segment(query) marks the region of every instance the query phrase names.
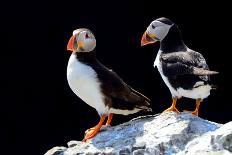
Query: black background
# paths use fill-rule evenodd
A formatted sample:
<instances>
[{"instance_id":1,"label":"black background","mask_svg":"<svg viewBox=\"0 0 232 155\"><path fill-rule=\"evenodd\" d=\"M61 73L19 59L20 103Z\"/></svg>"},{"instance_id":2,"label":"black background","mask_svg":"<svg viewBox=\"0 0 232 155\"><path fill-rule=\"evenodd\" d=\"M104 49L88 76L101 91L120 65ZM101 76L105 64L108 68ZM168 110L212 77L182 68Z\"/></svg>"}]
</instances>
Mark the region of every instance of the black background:
<instances>
[{"instance_id":1,"label":"black background","mask_svg":"<svg viewBox=\"0 0 232 155\"><path fill-rule=\"evenodd\" d=\"M202 53L206 59L211 69L219 71L219 75L212 77L212 82L218 86L217 90L212 92L209 98L204 101L200 108L200 117L220 123L231 121L232 116L231 112L230 91L231 54L230 43L231 37L230 12L223 1L206 3L198 2L184 2L144 1L110 1L106 2L92 1L78 1L73 2L69 1L61 2L56 1L44 2L40 1L20 2L9 1L1 6L1 62L1 67L0 132L0 139L6 145L2 148L9 154L17 153L22 154L41 155L53 146L64 145L71 140L81 140L86 129L95 125L99 118L97 112L79 99L69 88L66 78L66 68L70 53L66 51L66 45L74 29L85 27L93 31L97 40L97 57L102 63L115 71L131 86L152 99L153 113L159 113L170 106L171 96L168 89L163 82L157 70L152 67L159 47L159 43L140 48L140 40L143 33L152 20L162 16L167 17L179 25L186 43L188 47ZM177 108L193 110L195 106L195 101L190 99L180 99ZM146 113L140 113L129 116L115 116L111 125L116 125Z\"/></svg>"}]
</instances>

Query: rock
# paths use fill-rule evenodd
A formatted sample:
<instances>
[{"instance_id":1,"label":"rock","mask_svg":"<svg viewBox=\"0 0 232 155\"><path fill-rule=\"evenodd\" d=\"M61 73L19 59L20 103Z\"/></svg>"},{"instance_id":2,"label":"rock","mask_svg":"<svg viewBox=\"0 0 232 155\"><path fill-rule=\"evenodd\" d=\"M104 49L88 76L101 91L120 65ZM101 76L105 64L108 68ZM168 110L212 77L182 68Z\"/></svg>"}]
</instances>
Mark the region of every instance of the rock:
<instances>
[{"instance_id":1,"label":"rock","mask_svg":"<svg viewBox=\"0 0 232 155\"><path fill-rule=\"evenodd\" d=\"M130 154L137 155L170 155L174 154L181 155L227 155L232 154L232 122L223 125L205 120L187 113L175 114L177 113L161 113L163 114L139 117L123 124L117 126L104 128L92 139L86 142L74 141L70 141L68 144L68 148L60 147L56 147L48 151L45 155L67 155L90 154L88 155L97 154L102 154L106 155L115 154L126 155Z\"/></svg>"},{"instance_id":2,"label":"rock","mask_svg":"<svg viewBox=\"0 0 232 155\"><path fill-rule=\"evenodd\" d=\"M68 149L64 147L55 147L50 150L48 151L47 152L45 155L63 155L64 151L65 151Z\"/></svg>"}]
</instances>

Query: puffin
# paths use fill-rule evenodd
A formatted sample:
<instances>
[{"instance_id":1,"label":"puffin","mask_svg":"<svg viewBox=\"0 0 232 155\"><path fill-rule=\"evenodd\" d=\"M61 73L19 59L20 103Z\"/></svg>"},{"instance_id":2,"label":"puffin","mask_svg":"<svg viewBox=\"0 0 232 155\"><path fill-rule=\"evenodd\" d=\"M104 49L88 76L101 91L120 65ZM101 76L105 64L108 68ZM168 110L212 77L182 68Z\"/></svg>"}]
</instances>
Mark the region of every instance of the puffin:
<instances>
[{"instance_id":1,"label":"puffin","mask_svg":"<svg viewBox=\"0 0 232 155\"><path fill-rule=\"evenodd\" d=\"M169 89L171 93L172 97L172 105L163 112L169 112L171 111L179 113L178 109L176 107L176 103L178 98L184 97L196 100L196 105L195 110L191 112L194 115L198 115L199 108L202 101L210 95L210 91L216 87L210 84L210 75L218 74L218 72L209 70L208 66L205 59L202 54L191 49L186 46L182 38L181 32L177 25L169 19L164 17L161 17L151 22L144 33L141 40L141 46L143 46L157 42L160 42L160 47L153 66L157 68L164 82Z\"/></svg>"},{"instance_id":2,"label":"puffin","mask_svg":"<svg viewBox=\"0 0 232 155\"><path fill-rule=\"evenodd\" d=\"M150 103L150 99L144 95L137 91L127 84L112 70L103 65L96 57L96 40L92 32L88 29L84 28L73 30L73 34L69 40L67 46L67 50L72 52L71 56L70 56L67 68L67 80L70 87L73 92L81 99L90 106L96 109L100 117L99 123L95 126L87 130L86 130L83 142L95 136L101 128L103 124L106 117L108 117L106 124L106 126L110 126L113 115L114 114L126 115L133 114L140 111L153 111L149 107Z\"/></svg>"}]
</instances>

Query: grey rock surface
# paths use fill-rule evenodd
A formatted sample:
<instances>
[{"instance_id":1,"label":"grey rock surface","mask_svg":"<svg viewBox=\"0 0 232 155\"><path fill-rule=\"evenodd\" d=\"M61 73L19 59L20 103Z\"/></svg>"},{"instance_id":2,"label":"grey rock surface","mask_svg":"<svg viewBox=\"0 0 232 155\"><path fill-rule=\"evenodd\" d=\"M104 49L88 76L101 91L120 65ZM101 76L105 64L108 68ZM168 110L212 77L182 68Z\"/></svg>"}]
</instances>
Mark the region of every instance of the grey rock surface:
<instances>
[{"instance_id":1,"label":"grey rock surface","mask_svg":"<svg viewBox=\"0 0 232 155\"><path fill-rule=\"evenodd\" d=\"M139 117L120 125L116 126L103 128L93 139L86 141L88 142L72 141L68 142L68 147L55 147L48 151L45 155L71 155L86 154L90 155L95 154L114 155L125 155L129 154L136 155L174 155L172 154L181 155L227 155L232 154L232 121L223 125L208 121L192 115L188 113L182 113L178 114L174 113L161 113L163 114L156 115Z\"/></svg>"}]
</instances>

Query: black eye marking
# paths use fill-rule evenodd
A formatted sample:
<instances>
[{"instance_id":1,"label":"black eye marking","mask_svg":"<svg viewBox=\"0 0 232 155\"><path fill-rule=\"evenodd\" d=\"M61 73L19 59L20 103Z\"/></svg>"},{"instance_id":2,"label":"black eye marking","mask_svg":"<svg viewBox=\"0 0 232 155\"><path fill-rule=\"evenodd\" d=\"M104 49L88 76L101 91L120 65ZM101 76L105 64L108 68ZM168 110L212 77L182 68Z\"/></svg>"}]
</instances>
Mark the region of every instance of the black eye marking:
<instances>
[{"instance_id":1,"label":"black eye marking","mask_svg":"<svg viewBox=\"0 0 232 155\"><path fill-rule=\"evenodd\" d=\"M75 35L73 46L75 50L76 49L78 45L77 44L77 40Z\"/></svg>"},{"instance_id":2,"label":"black eye marking","mask_svg":"<svg viewBox=\"0 0 232 155\"><path fill-rule=\"evenodd\" d=\"M90 38L87 32L85 35L85 38Z\"/></svg>"},{"instance_id":3,"label":"black eye marking","mask_svg":"<svg viewBox=\"0 0 232 155\"><path fill-rule=\"evenodd\" d=\"M155 27L156 26L152 25L152 29L155 29Z\"/></svg>"}]
</instances>

